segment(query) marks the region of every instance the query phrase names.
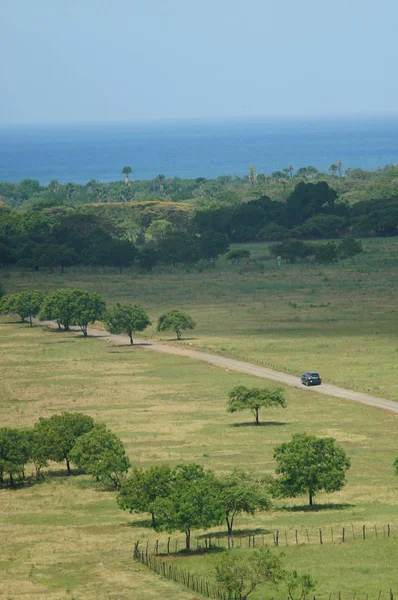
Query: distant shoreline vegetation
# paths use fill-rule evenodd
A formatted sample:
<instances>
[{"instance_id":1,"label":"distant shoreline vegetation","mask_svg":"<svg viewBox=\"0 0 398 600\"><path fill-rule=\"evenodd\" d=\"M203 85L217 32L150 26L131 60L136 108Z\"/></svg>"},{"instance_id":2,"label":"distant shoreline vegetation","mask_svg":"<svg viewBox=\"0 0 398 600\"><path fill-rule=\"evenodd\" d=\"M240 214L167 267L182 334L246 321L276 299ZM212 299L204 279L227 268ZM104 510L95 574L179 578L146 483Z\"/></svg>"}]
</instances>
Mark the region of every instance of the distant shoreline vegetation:
<instances>
[{"instance_id":1,"label":"distant shoreline vegetation","mask_svg":"<svg viewBox=\"0 0 398 600\"><path fill-rule=\"evenodd\" d=\"M295 170L291 164L269 176L258 172L253 165L243 178L222 176L212 181L202 177L193 180L169 179L160 174L150 181L133 181L134 170L129 166L120 167L121 180L112 184L102 184L92 180L85 185L70 183L63 185L54 179L48 186L41 186L37 180L25 179L20 184L0 183L0 267L13 266L35 270L61 268L79 265L95 268L116 267L120 270L135 265L143 271L151 271L156 266L188 267L196 264L199 268L214 267L218 258L228 252L231 243L262 242L279 242L270 252L289 262L313 260L320 263L331 263L346 257L353 257L362 249L357 245L329 245L319 251L303 241L398 235L398 166L390 166L371 172L358 169L347 169L344 173L342 161L331 164L327 173L322 173L312 166ZM240 262L232 252L231 261Z\"/></svg>"}]
</instances>

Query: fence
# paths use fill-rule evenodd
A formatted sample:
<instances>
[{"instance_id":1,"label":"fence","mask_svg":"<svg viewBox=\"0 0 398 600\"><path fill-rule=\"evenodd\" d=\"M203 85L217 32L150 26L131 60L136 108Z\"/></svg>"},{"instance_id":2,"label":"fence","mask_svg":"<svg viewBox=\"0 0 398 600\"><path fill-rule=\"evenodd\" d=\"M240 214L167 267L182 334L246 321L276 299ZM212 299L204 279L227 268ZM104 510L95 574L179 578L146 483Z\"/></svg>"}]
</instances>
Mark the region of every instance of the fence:
<instances>
[{"instance_id":1,"label":"fence","mask_svg":"<svg viewBox=\"0 0 398 600\"><path fill-rule=\"evenodd\" d=\"M148 544L145 551L140 551L139 546L140 542L136 542L134 546L134 560L138 561L146 566L159 575L175 582L181 584L206 598L210 598L216 600L239 600L238 596L233 597L229 595L219 586L184 569L180 569L175 565L160 557L151 555L148 551ZM340 592L331 593L324 597L312 595L308 600L394 600L394 595L391 588L388 592L379 591L377 598L368 594L356 595L356 593L350 593L345 596ZM280 597L280 600L293 600L290 598Z\"/></svg>"},{"instance_id":2,"label":"fence","mask_svg":"<svg viewBox=\"0 0 398 600\"><path fill-rule=\"evenodd\" d=\"M280 547L292 545L309 544L344 543L350 541L364 541L381 537L389 538L398 536L398 526L389 524L383 525L370 524L357 525L352 524L347 526L310 528L296 528L266 531L262 531L252 534L237 534L229 536L223 532L216 532L200 536L192 540L192 549L198 551L206 551L212 548L254 548L269 545ZM165 555L176 554L185 548L185 539L170 537L166 540L157 540L151 543L147 542L146 553L156 555Z\"/></svg>"}]
</instances>

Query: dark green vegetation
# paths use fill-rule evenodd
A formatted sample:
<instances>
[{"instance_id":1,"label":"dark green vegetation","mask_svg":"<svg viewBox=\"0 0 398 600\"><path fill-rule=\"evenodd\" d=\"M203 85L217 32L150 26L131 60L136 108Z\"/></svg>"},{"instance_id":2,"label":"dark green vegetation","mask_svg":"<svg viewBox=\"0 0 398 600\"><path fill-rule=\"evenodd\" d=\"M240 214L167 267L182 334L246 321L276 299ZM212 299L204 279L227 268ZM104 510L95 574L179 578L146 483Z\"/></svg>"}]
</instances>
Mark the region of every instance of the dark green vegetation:
<instances>
[{"instance_id":1,"label":"dark green vegetation","mask_svg":"<svg viewBox=\"0 0 398 600\"><path fill-rule=\"evenodd\" d=\"M238 422L237 415L225 412L225 399L232 388L242 384L250 388L260 385L255 378L212 368L194 361L147 352L137 347L115 346L68 332L48 331L2 318L0 372L2 386L1 421L5 427L32 428L40 415L46 418L64 412L83 413L108 426L122 441L132 465L137 469L167 464L172 470L177 464L194 462L214 471L218 480L229 478L235 467L246 472L249 464L256 477L267 477L275 472L274 448L302 432L323 437L334 437L350 457L352 462L344 488L332 494L321 491L316 497L316 508L308 511L305 498L274 500L272 510L259 510L251 517L251 497L246 498L248 511L237 512L233 526L235 537L254 532L291 528L308 528L311 538L319 538L318 528L340 530L342 525L355 525L357 532L365 522L370 532L374 522L381 528L388 523L395 524L398 478L394 473L393 463L396 456L397 419L385 412L341 400L314 395L304 390L285 388L287 408L274 408L266 425L253 427ZM66 477L64 463L49 463L49 474L38 483L24 485L16 491L2 488L1 538L7 541L2 545L2 586L8 596L58 599L72 595L79 599L115 597L128 600L134 597L150 600L160 597L192 600L192 592L161 579L132 562L132 547L135 540L149 540L152 548L157 538L165 546L169 533L154 533L145 514L129 514L118 509L114 493L92 480L91 475ZM311 574L318 582L316 590L323 597L340 589L344 595L377 595L380 590L397 585L395 564L398 551L395 538L373 540L362 542L286 547L285 565L288 570ZM176 559L192 571L215 579L215 566L222 555L212 554ZM35 478L35 467L27 464L25 476ZM266 593L259 585L251 597L260 598ZM194 540L201 530L191 532ZM186 544L180 537L179 549ZM224 523L219 530L225 533Z\"/></svg>"},{"instance_id":2,"label":"dark green vegetation","mask_svg":"<svg viewBox=\"0 0 398 600\"><path fill-rule=\"evenodd\" d=\"M335 444L334 438L319 438L305 434L295 434L291 442L281 444L275 450L274 457L278 465L276 471L281 477L277 482L277 488L282 496L291 497L300 496L307 492L309 499L309 505L312 506L314 495L319 491L324 490L330 493L342 489L346 481L345 475L351 463L344 450Z\"/></svg>"},{"instance_id":3,"label":"dark green vegetation","mask_svg":"<svg viewBox=\"0 0 398 600\"><path fill-rule=\"evenodd\" d=\"M151 323L151 322L145 310L141 306L124 304L117 303L113 308L107 310L104 316L104 323L107 330L112 334L118 334L122 333L127 334L130 340L130 344L133 345L133 334L144 331Z\"/></svg>"},{"instance_id":4,"label":"dark green vegetation","mask_svg":"<svg viewBox=\"0 0 398 600\"><path fill-rule=\"evenodd\" d=\"M159 316L157 327L157 332L174 331L176 334L177 340L181 340L182 332L186 330L193 330L196 326L195 321L186 313L179 310L175 309L163 314Z\"/></svg>"},{"instance_id":5,"label":"dark green vegetation","mask_svg":"<svg viewBox=\"0 0 398 600\"><path fill-rule=\"evenodd\" d=\"M164 195L165 181L161 182L156 200L144 201L135 199L134 183L128 182L129 167L125 167L126 183L103 186L89 182L88 186L60 185L54 182L43 188L27 179L21 185L0 183L3 203L0 207L0 266L12 265L37 270L63 269L75 265L86 265L93 269L111 267L122 269L134 265L145 271L151 271L156 267L204 265L216 263L217 259L228 251L230 243L338 238L350 236L395 236L398 232L397 168L392 166L360 178L348 171L344 177L329 177L324 174L302 172L289 177L289 189L282 201L275 191L275 177L263 180L252 172L248 179L218 179L210 185L208 196L203 191L204 181L183 183L192 195L186 202L181 202L171 186L169 195ZM330 245L323 251L303 251L304 245L288 253L287 260L301 260L315 254L318 262L332 263L339 258L354 256L357 250L352 246L334 251ZM347 189L364 187L379 182L378 193L355 203L347 199ZM120 197L95 195L94 190L116 190ZM237 263L245 256L233 254L228 257ZM283 189L287 190L287 181L283 179Z\"/></svg>"}]
</instances>

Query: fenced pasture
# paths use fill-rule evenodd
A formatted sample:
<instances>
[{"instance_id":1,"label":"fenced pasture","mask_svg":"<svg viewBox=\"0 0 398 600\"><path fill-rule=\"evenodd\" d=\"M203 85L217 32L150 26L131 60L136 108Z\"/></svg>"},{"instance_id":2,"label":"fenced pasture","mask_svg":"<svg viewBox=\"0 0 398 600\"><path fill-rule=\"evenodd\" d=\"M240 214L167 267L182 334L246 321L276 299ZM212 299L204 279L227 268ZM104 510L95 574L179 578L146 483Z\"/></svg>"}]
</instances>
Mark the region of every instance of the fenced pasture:
<instances>
[{"instance_id":1,"label":"fenced pasture","mask_svg":"<svg viewBox=\"0 0 398 600\"><path fill-rule=\"evenodd\" d=\"M60 287L78 287L103 294L110 305L118 301L140 303L147 309L154 325L145 332L146 337L158 337L154 327L159 315L166 309L179 307L189 312L197 322L197 328L182 341L198 348L253 362L297 375L309 369L318 370L325 381L398 401L398 385L396 376L398 321L396 317L396 300L398 293L398 238L363 239L364 252L354 262L346 260L333 265L299 264L295 265L283 264L278 268L275 260L270 257L267 244L252 244L238 245L252 252L251 262L234 266L224 258L219 261L216 268L165 269L148 274L129 269L120 274L110 269L95 271L73 268L64 273L1 271L0 276L8 293L37 287L49 292Z\"/></svg>"},{"instance_id":2,"label":"fenced pasture","mask_svg":"<svg viewBox=\"0 0 398 600\"><path fill-rule=\"evenodd\" d=\"M227 372L189 359L155 354L138 347L116 346L92 339L17 323L2 317L0 321L0 421L3 426L30 427L41 417L68 410L83 412L104 423L122 438L133 466L147 466L163 463L197 462L223 475L237 466L262 474L274 473L273 447L302 432L332 436L344 447L352 462L345 488L336 494L317 494L313 510L308 509L306 497L275 501L272 512L236 519L235 537L259 542L263 531L289 531L288 547L282 546L284 533L279 534L280 548L292 569L311 572L319 582L316 594L326 600L331 590L340 591L344 600L353 598L376 600L380 590L397 589L398 538L378 535L389 522L394 533L397 513L398 481L391 464L397 455L398 419L386 412L334 398L308 394L306 390L286 388L287 408L261 412L261 426L254 427L250 413L230 414L225 411L228 392L236 385L260 385L258 378ZM190 600L198 593L157 576L131 558L134 540L167 543L168 534L157 535L150 527L148 515L131 515L118 509L114 495L85 476L65 476L65 466L51 464L43 482L34 482L33 467L28 467L26 484L15 490L0 488L1 592L6 599L87 600L175 599ZM246 352L243 341L253 335L261 317L264 323L277 315L274 291L260 292L270 300L268 309L258 312L258 297L249 292L242 308L241 285L257 286L255 278L240 281L227 275L209 274L211 281L221 277L230 296L228 303L208 299L199 314L193 303L201 274L171 275L181 295L184 287L194 315L204 323L191 336L205 335L224 318L224 326L231 325L230 341ZM137 294L145 295L153 281L153 307L163 309L163 299L154 297L165 289L165 279L159 282L158 276L119 279L117 274L90 277L82 272L80 281L62 280L62 285L101 286L115 299L124 285L124 296L138 302ZM382 360L384 343L393 361L393 324L384 336L394 314L386 291L386 315L379 319L380 335L374 337L374 349L368 349L367 362ZM207 580L213 572L217 552L186 557L182 554L175 557L179 567ZM342 522L347 524L347 543L316 542L320 527L326 539L332 529L341 533ZM280 346L289 343L281 311L273 326L280 329ZM362 524L366 524L366 541L349 539L351 523L360 536ZM340 353L330 354L332 363L350 347L341 345L350 336L339 332ZM297 268L288 266L278 285L286 284ZM284 301L297 302L292 295L283 298L283 311L298 311ZM247 328L238 333L235 306ZM305 528L314 533L314 543L305 543ZM301 338L302 347L313 347L313 338ZM33 275L28 273L22 284L32 288ZM362 343L361 335L354 336L351 328L351 338L356 347ZM3 280L9 292L15 274ZM204 278L201 306L208 291ZM353 328L359 324L353 304ZM377 523L378 538L372 537L372 526ZM295 528L301 532L297 546L294 541ZM235 548L235 552L250 552L251 548ZM170 290L164 298L176 297ZM220 527L210 535L222 533ZM292 349L291 358L299 360Z\"/></svg>"}]
</instances>

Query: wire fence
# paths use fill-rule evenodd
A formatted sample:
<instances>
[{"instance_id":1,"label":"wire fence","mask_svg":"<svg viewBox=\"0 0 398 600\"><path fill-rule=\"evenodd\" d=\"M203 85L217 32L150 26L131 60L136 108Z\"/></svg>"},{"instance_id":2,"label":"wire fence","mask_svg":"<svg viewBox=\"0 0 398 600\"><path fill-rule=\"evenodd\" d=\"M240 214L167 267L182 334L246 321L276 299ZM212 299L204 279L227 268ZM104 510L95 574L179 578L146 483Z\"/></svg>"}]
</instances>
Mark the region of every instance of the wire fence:
<instances>
[{"instance_id":1,"label":"wire fence","mask_svg":"<svg viewBox=\"0 0 398 600\"><path fill-rule=\"evenodd\" d=\"M370 539L398 537L398 526L390 524L353 524L344 526L296 528L268 530L245 534L239 533L229 535L225 532L214 532L196 537L191 543L193 551L205 551L216 548L224 549L239 548L254 548L266 545L281 547L306 544L340 544L353 541L365 541ZM165 539L146 542L146 552L157 556L175 554L185 549L185 538L169 537Z\"/></svg>"},{"instance_id":2,"label":"wire fence","mask_svg":"<svg viewBox=\"0 0 398 600\"><path fill-rule=\"evenodd\" d=\"M149 568L158 575L174 582L182 585L206 598L210 598L216 600L241 600L241 596L229 594L217 584L197 575L170 562L163 557L154 555L148 552L148 544L142 551L139 547L140 542L136 542L134 546L134 560L139 562ZM394 600L394 594L392 588L387 592L380 590L378 595L374 594L363 593L359 594L353 593L332 592L325 595L312 595L305 598L300 598L300 600ZM293 598L275 594L271 600L294 600ZM265 600L265 598L258 600Z\"/></svg>"}]
</instances>

